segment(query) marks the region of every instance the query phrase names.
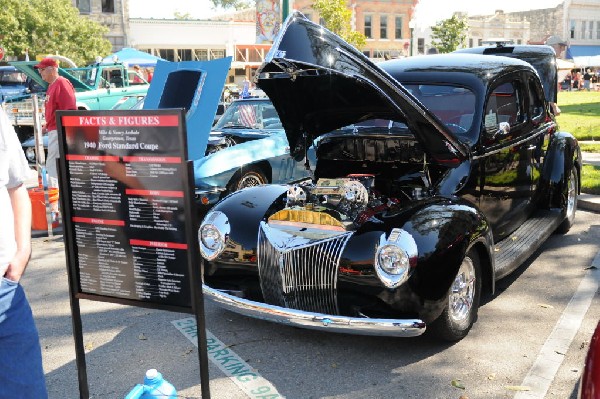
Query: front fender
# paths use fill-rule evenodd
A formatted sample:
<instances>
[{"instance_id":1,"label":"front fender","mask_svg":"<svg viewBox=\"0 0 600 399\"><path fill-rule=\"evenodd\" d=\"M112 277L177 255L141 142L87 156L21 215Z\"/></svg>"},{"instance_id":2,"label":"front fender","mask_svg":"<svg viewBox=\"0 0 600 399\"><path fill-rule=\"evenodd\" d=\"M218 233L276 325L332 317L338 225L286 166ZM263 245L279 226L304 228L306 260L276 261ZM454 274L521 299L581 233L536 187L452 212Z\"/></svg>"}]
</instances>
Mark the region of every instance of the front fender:
<instances>
[{"instance_id":1,"label":"front fender","mask_svg":"<svg viewBox=\"0 0 600 399\"><path fill-rule=\"evenodd\" d=\"M211 210L222 212L226 215L229 221L231 229L231 233L227 243L227 247L233 250L246 251L252 251L256 249L259 225L261 220L267 217L277 209L281 209L286 198L286 193L289 186L283 185L263 185L265 186L251 187L247 188L231 193L215 205Z\"/></svg>"},{"instance_id":2,"label":"front fender","mask_svg":"<svg viewBox=\"0 0 600 399\"><path fill-rule=\"evenodd\" d=\"M490 266L489 273L493 276L493 258L491 254L493 243L491 228L487 220L478 210L468 202L461 200L440 199L438 202L429 204L418 211L405 223L403 228L413 236L419 250L418 266L409 282L413 291L426 300L436 301L447 298L447 293L457 273L463 259L468 250L477 243L482 243L490 262L484 262Z\"/></svg>"},{"instance_id":3,"label":"front fender","mask_svg":"<svg viewBox=\"0 0 600 399\"><path fill-rule=\"evenodd\" d=\"M553 135L546 153L542 170L540 182L540 193L541 205L546 208L565 208L566 197L564 194L567 189L569 174L573 166L577 168L579 179L578 187L580 187L581 171L582 160L581 151L578 143L574 136L566 132L558 132Z\"/></svg>"},{"instance_id":4,"label":"front fender","mask_svg":"<svg viewBox=\"0 0 600 399\"><path fill-rule=\"evenodd\" d=\"M287 154L287 140L283 134L275 134L263 139L248 141L222 150L193 161L194 171L194 177L197 186L202 187L207 185L220 186L224 187L223 183L227 183L233 174L242 166L255 163L258 161L281 156Z\"/></svg>"}]
</instances>

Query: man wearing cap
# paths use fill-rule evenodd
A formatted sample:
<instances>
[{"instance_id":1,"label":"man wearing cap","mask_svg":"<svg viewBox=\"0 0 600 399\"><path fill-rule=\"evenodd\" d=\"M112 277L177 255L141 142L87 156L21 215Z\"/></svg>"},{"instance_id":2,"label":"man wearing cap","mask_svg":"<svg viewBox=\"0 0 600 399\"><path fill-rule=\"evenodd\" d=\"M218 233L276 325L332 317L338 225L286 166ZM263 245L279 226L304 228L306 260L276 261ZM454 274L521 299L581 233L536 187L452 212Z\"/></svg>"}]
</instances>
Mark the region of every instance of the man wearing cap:
<instances>
[{"instance_id":1,"label":"man wearing cap","mask_svg":"<svg viewBox=\"0 0 600 399\"><path fill-rule=\"evenodd\" d=\"M46 123L45 128L48 134L48 154L46 162L46 166L49 179L48 185L53 188L58 187L58 181L56 165L56 160L59 155L59 149L57 133L56 114L56 110L75 110L76 106L75 91L70 81L58 75L58 65L57 61L51 58L45 58L33 68L38 69L42 79L48 83L45 100L45 119ZM57 217L58 208L52 210Z\"/></svg>"}]
</instances>

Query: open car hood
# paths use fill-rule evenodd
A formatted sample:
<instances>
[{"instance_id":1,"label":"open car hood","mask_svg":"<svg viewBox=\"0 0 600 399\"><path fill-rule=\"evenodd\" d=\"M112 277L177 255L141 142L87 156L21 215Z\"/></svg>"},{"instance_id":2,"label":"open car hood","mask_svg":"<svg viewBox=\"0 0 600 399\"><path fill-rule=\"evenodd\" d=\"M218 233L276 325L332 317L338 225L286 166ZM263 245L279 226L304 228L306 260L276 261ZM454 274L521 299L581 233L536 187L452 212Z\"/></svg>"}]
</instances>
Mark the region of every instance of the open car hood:
<instances>
[{"instance_id":1,"label":"open car hood","mask_svg":"<svg viewBox=\"0 0 600 399\"><path fill-rule=\"evenodd\" d=\"M38 61L16 61L8 63L13 66L25 74L46 90L48 86L48 83L42 79L40 73L33 67L39 63ZM74 89L79 92L80 91L88 91L93 90L93 88L80 81L80 80L71 75L68 71L68 69L64 69L60 67L58 69L59 75L64 77L68 79L73 85Z\"/></svg>"},{"instance_id":2,"label":"open car hood","mask_svg":"<svg viewBox=\"0 0 600 399\"><path fill-rule=\"evenodd\" d=\"M258 70L256 76L258 86L266 92L276 108L286 132L292 153L296 155L309 146L313 139L338 128L369 119L390 119L405 123L411 130L426 152L438 162L450 166L456 166L470 155L468 147L457 139L439 120L422 105L397 81L373 63L354 47L326 29L309 21L300 12L294 12L285 21L265 61Z\"/></svg>"}]
</instances>

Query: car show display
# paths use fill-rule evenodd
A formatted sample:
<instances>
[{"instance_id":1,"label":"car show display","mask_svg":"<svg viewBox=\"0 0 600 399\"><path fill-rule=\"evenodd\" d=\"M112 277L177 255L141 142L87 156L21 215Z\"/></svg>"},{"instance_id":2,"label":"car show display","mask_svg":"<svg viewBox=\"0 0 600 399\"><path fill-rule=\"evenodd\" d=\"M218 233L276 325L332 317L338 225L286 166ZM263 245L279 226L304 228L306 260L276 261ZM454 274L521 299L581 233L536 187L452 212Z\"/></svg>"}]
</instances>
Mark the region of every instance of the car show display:
<instances>
[{"instance_id":1,"label":"car show display","mask_svg":"<svg viewBox=\"0 0 600 399\"><path fill-rule=\"evenodd\" d=\"M220 199L230 193L243 188L269 183L289 183L301 181L309 177L311 172L305 167L304 162L294 159L290 154L288 142L277 112L268 98L247 98L233 101L227 108L222 116L211 130L205 156L194 161L195 194L200 213L204 213ZM309 157L314 158L314 154L310 152Z\"/></svg>"},{"instance_id":2,"label":"car show display","mask_svg":"<svg viewBox=\"0 0 600 399\"><path fill-rule=\"evenodd\" d=\"M224 308L248 316L293 326L343 333L405 337L421 335L428 330L442 340L455 341L467 335L476 319L481 296L494 293L496 281L518 268L553 233L566 233L573 224L580 184L581 152L572 134L560 131L545 96L543 83L531 64L514 58L476 54L443 54L386 61L377 65L334 34L295 13L286 20L265 62L257 72L257 84L271 99L285 130L292 158L307 159L308 148L315 147L316 162L304 161L311 173L311 180L300 184L272 184L246 188L227 195L210 210L197 231L203 256L204 295ZM544 67L557 68L551 61Z\"/></svg>"},{"instance_id":3,"label":"car show display","mask_svg":"<svg viewBox=\"0 0 600 399\"><path fill-rule=\"evenodd\" d=\"M149 87L148 82L134 83L134 71L129 71L126 65L120 63L102 64L96 63L85 67L67 68L59 67L58 71L60 76L67 78L73 85L75 92L77 109L84 110L104 110L111 109L124 95L142 95L146 93ZM30 93L19 96L13 97L4 104L5 109L21 140L24 141L33 135L34 120L33 115L33 105ZM40 87L38 95L38 107L43 115L45 96L44 96L48 83L43 80L38 72L34 67L38 61L15 61L10 64L23 73Z\"/></svg>"}]
</instances>

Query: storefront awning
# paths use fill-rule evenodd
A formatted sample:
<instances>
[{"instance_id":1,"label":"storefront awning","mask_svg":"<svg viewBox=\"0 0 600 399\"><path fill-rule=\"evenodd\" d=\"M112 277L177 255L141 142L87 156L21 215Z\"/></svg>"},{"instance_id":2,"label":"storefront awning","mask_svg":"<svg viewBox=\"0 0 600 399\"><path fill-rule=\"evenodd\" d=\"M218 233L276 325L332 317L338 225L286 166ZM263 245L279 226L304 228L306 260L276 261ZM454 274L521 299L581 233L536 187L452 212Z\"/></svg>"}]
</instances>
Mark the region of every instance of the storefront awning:
<instances>
[{"instance_id":1,"label":"storefront awning","mask_svg":"<svg viewBox=\"0 0 600 399\"><path fill-rule=\"evenodd\" d=\"M567 48L567 54L566 59L574 59L574 57L584 57L595 56L600 55L600 46L596 45L597 46L589 45L572 45Z\"/></svg>"}]
</instances>

